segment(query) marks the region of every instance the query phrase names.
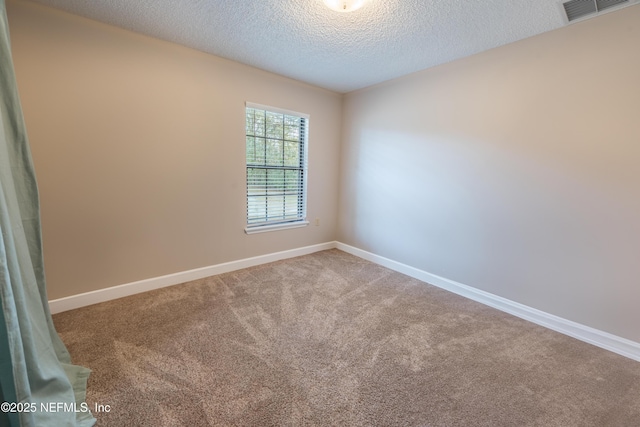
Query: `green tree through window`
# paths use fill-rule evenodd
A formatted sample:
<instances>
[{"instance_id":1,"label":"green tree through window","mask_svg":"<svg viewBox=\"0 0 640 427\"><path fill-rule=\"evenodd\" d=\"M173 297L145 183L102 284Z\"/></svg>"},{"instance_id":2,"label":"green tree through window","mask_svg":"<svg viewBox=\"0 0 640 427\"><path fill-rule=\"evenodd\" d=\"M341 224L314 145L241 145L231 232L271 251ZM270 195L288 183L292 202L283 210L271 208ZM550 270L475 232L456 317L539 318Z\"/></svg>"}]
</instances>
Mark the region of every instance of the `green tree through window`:
<instances>
[{"instance_id":1,"label":"green tree through window","mask_svg":"<svg viewBox=\"0 0 640 427\"><path fill-rule=\"evenodd\" d=\"M247 185L247 228L304 221L306 216L306 142L308 130L308 117L265 107L247 104L246 111L246 163Z\"/></svg>"}]
</instances>

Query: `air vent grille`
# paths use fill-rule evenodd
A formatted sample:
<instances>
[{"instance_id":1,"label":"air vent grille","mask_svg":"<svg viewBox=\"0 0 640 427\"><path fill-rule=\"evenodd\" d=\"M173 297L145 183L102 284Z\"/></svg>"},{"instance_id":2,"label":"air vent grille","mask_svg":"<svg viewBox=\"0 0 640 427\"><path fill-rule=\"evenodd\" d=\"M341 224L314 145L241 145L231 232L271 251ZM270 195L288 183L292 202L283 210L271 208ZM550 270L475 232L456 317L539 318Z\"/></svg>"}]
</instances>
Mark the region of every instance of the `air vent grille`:
<instances>
[{"instance_id":1,"label":"air vent grille","mask_svg":"<svg viewBox=\"0 0 640 427\"><path fill-rule=\"evenodd\" d=\"M610 7L613 7L619 5L619 4L628 3L629 0L596 0L597 7L598 11L601 11Z\"/></svg>"},{"instance_id":2,"label":"air vent grille","mask_svg":"<svg viewBox=\"0 0 640 427\"><path fill-rule=\"evenodd\" d=\"M570 22L587 16L624 3L629 3L629 0L570 0L570 1L563 3L563 5L568 21Z\"/></svg>"},{"instance_id":3,"label":"air vent grille","mask_svg":"<svg viewBox=\"0 0 640 427\"><path fill-rule=\"evenodd\" d=\"M590 14L597 12L596 4L594 0L571 0L563 4L567 17L570 22L574 20L578 19Z\"/></svg>"}]
</instances>

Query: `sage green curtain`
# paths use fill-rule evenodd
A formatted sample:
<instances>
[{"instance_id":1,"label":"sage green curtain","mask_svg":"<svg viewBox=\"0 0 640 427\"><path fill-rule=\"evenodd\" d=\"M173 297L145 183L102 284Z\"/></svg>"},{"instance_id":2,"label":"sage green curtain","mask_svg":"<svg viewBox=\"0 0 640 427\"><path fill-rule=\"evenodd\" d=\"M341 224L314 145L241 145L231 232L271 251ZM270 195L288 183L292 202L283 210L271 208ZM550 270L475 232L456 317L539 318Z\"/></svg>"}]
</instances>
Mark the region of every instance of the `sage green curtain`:
<instances>
[{"instance_id":1,"label":"sage green curtain","mask_svg":"<svg viewBox=\"0 0 640 427\"><path fill-rule=\"evenodd\" d=\"M0 322L0 401L17 404L12 409L24 409L18 412L8 412L5 404L0 412L0 426L91 426L96 422L84 401L89 369L72 365L69 354L54 328L48 304L45 282L41 235L38 192L16 83L11 54L5 0L0 0L0 256L0 295L2 307Z\"/></svg>"}]
</instances>

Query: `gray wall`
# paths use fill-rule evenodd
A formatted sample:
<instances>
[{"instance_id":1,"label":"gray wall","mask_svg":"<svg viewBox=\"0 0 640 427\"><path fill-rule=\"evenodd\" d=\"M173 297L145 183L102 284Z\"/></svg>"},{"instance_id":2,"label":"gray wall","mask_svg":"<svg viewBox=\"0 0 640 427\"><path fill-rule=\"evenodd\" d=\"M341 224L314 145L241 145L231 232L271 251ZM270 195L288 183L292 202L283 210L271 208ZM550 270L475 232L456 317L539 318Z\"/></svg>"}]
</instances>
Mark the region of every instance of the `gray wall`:
<instances>
[{"instance_id":1,"label":"gray wall","mask_svg":"<svg viewBox=\"0 0 640 427\"><path fill-rule=\"evenodd\" d=\"M41 194L44 245L49 297L53 299L229 261L335 240L337 225L338 164L342 99L340 95L216 57L25 2L8 1L7 6L17 78ZM243 230L245 221L244 115L245 100L310 114L308 202L309 218L320 218L320 226L246 236Z\"/></svg>"},{"instance_id":2,"label":"gray wall","mask_svg":"<svg viewBox=\"0 0 640 427\"><path fill-rule=\"evenodd\" d=\"M443 277L502 296L549 313L640 342L640 264L640 81L640 6L635 6L364 90L348 94L344 103L339 232L340 241Z\"/></svg>"}]
</instances>

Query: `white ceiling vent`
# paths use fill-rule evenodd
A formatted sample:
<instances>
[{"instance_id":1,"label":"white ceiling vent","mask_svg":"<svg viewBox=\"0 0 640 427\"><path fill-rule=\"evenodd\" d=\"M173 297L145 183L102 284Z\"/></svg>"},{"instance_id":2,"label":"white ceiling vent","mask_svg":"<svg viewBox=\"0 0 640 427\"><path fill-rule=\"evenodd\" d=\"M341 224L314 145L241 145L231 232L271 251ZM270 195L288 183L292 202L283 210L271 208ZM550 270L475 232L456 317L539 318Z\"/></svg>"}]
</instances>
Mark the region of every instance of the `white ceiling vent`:
<instances>
[{"instance_id":1,"label":"white ceiling vent","mask_svg":"<svg viewBox=\"0 0 640 427\"><path fill-rule=\"evenodd\" d=\"M609 8L631 2L628 0L572 0L563 3L564 11L569 22L577 20L597 13Z\"/></svg>"}]
</instances>

